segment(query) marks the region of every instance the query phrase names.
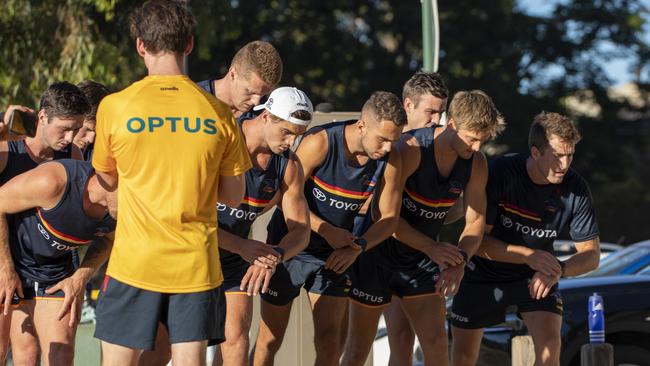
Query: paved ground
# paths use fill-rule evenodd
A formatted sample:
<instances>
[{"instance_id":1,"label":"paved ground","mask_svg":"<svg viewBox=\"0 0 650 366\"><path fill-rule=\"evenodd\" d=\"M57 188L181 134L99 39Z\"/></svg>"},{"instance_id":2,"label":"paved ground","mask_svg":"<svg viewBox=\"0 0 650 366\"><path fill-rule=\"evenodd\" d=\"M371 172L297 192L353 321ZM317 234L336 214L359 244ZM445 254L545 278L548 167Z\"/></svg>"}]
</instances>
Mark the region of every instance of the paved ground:
<instances>
[{"instance_id":1,"label":"paved ground","mask_svg":"<svg viewBox=\"0 0 650 366\"><path fill-rule=\"evenodd\" d=\"M91 324L80 324L77 331L75 351L75 366L100 365L100 350L99 341L93 337L94 329L94 324L90 323Z\"/></svg>"}]
</instances>

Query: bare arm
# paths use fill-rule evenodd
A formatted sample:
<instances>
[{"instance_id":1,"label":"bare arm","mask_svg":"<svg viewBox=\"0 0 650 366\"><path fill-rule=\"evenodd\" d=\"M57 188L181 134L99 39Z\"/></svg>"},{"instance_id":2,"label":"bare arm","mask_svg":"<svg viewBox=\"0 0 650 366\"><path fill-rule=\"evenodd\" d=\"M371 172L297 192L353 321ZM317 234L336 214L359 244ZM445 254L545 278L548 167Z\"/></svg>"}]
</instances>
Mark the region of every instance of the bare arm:
<instances>
[{"instance_id":1,"label":"bare arm","mask_svg":"<svg viewBox=\"0 0 650 366\"><path fill-rule=\"evenodd\" d=\"M328 148L327 132L321 129L321 131L310 134L303 138L300 145L297 150L296 153L301 163L305 181L310 178L316 168L322 164L327 154ZM337 248L353 245L354 236L350 232L334 226L325 221L309 210L309 221L311 230L317 233L325 239L329 245L336 249Z\"/></svg>"},{"instance_id":2,"label":"bare arm","mask_svg":"<svg viewBox=\"0 0 650 366\"><path fill-rule=\"evenodd\" d=\"M9 243L9 230L6 218L7 214L18 213L34 207L52 207L58 200L66 184L60 184L48 174L58 164L44 164L34 169L15 177L0 188L0 304L4 303L4 314L8 313L9 305L14 292L23 297L21 281L15 271Z\"/></svg>"},{"instance_id":3,"label":"bare arm","mask_svg":"<svg viewBox=\"0 0 650 366\"><path fill-rule=\"evenodd\" d=\"M304 194L304 176L301 163L297 156L293 156L287 166L281 188L282 192L281 205L288 231L288 233L283 237L278 245L285 250L285 254L284 259L288 259L296 255L307 247L310 235L310 212Z\"/></svg>"},{"instance_id":4,"label":"bare arm","mask_svg":"<svg viewBox=\"0 0 650 366\"><path fill-rule=\"evenodd\" d=\"M400 151L396 148L390 155L387 166L384 173L380 184L374 197L378 199L378 213L377 220L371 225L363 236L367 243L367 250L379 244L397 230L400 217L401 196L404 184L402 177L402 161Z\"/></svg>"},{"instance_id":5,"label":"bare arm","mask_svg":"<svg viewBox=\"0 0 650 366\"><path fill-rule=\"evenodd\" d=\"M70 317L68 324L70 328L74 327L77 322L77 316L82 304L85 286L91 277L97 270L108 258L112 249L113 237L112 233L102 238L97 239L91 244L82 262L77 270L70 276L65 278L46 290L46 293L51 294L61 291L65 294L57 318L60 322L68 313Z\"/></svg>"},{"instance_id":6,"label":"bare arm","mask_svg":"<svg viewBox=\"0 0 650 366\"><path fill-rule=\"evenodd\" d=\"M480 152L474 154L473 164L471 176L464 193L463 199L465 215L465 227L460 237L458 246L470 257L475 253L480 246L485 228L486 194L485 192L488 174L487 163L484 155Z\"/></svg>"},{"instance_id":7,"label":"bare arm","mask_svg":"<svg viewBox=\"0 0 650 366\"><path fill-rule=\"evenodd\" d=\"M107 191L112 192L116 190L118 186L118 175L116 169L108 172L102 172L96 169L95 170L99 182L102 187Z\"/></svg>"},{"instance_id":8,"label":"bare arm","mask_svg":"<svg viewBox=\"0 0 650 366\"><path fill-rule=\"evenodd\" d=\"M218 227L219 247L238 255L251 264L257 264L265 268L274 268L279 261L279 254L271 247L265 243L252 239L242 238L221 228Z\"/></svg>"},{"instance_id":9,"label":"bare arm","mask_svg":"<svg viewBox=\"0 0 650 366\"><path fill-rule=\"evenodd\" d=\"M492 225L486 225L486 232L479 248L475 254L481 257L496 261L519 264L526 264L534 270L549 276L555 276L559 277L561 274L561 267L554 255L543 250L534 249L524 246L507 243L490 235L492 229Z\"/></svg>"},{"instance_id":10,"label":"bare arm","mask_svg":"<svg viewBox=\"0 0 650 366\"><path fill-rule=\"evenodd\" d=\"M472 171L470 179L464 191L463 199L465 215L465 227L459 238L458 247L467 254L468 258L472 256L480 246L485 228L486 193L485 192L487 181L488 172L486 159L482 153L476 152L472 164ZM436 286L438 291L445 295L453 295L458 291L461 281L464 275L464 261L459 265L455 265L443 270Z\"/></svg>"},{"instance_id":11,"label":"bare arm","mask_svg":"<svg viewBox=\"0 0 650 366\"><path fill-rule=\"evenodd\" d=\"M407 221L400 217L398 221L398 225L393 237L406 245L424 253L433 261L442 268L461 263L463 259L460 253L454 245L447 243L438 242L429 237L411 226ZM421 156L419 145L414 137L408 137L408 139L403 140L400 145L402 163L401 186L403 187L409 177L413 174L420 164Z\"/></svg>"},{"instance_id":12,"label":"bare arm","mask_svg":"<svg viewBox=\"0 0 650 366\"><path fill-rule=\"evenodd\" d=\"M363 236L366 241L366 250L367 250L379 244L394 232L398 224L400 207L402 186L400 178L401 174L401 157L398 150L394 150L391 154L380 184L374 197L379 200L376 208L372 207L378 211L376 215L377 221L373 223ZM344 272L356 259L363 249L359 246L355 244L335 249L326 261L325 268L330 269L338 273Z\"/></svg>"},{"instance_id":13,"label":"bare arm","mask_svg":"<svg viewBox=\"0 0 650 366\"><path fill-rule=\"evenodd\" d=\"M577 252L565 261L565 265L564 276L575 276L583 274L598 268L600 257L600 245L599 238L597 237L587 241L576 243Z\"/></svg>"},{"instance_id":14,"label":"bare arm","mask_svg":"<svg viewBox=\"0 0 650 366\"><path fill-rule=\"evenodd\" d=\"M463 194L460 195L454 204L449 210L445 218L444 224L446 225L454 223L464 217L465 212L465 208Z\"/></svg>"},{"instance_id":15,"label":"bare arm","mask_svg":"<svg viewBox=\"0 0 650 366\"><path fill-rule=\"evenodd\" d=\"M246 183L244 174L240 174L235 176L220 176L220 179L218 191L218 201L231 207L237 207L240 205L245 193Z\"/></svg>"},{"instance_id":16,"label":"bare arm","mask_svg":"<svg viewBox=\"0 0 650 366\"><path fill-rule=\"evenodd\" d=\"M304 177L301 164L299 159L296 155L292 155L288 163L281 186L280 197L280 203L284 218L288 229L287 233L280 241L278 246L284 250L284 255L283 260L289 259L307 247L310 234L309 215L309 211L307 203L304 196ZM249 296L266 292L271 278L276 267L262 268L258 265L255 266L250 266L243 278L240 287L242 290L246 289ZM267 250L274 251L273 247L266 245ZM276 197L271 202L277 202Z\"/></svg>"}]
</instances>

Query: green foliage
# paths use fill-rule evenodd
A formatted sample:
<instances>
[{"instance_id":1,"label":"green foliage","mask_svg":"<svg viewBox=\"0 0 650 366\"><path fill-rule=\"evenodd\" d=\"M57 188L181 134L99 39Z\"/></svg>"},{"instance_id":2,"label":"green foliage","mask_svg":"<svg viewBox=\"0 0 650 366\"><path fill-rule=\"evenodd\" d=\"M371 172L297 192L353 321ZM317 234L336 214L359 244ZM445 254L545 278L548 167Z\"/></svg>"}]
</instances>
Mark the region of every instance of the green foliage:
<instances>
[{"instance_id":1,"label":"green foliage","mask_svg":"<svg viewBox=\"0 0 650 366\"><path fill-rule=\"evenodd\" d=\"M128 34L117 28L124 19L115 19L116 0L52 1L34 1L6 0L5 12L0 15L0 42L3 46L2 64L0 68L0 105L20 103L36 107L41 92L51 83L58 80L67 80L75 83L85 79L92 79L114 87L126 85L136 78L137 73L143 74L144 69L128 48Z\"/></svg>"}]
</instances>

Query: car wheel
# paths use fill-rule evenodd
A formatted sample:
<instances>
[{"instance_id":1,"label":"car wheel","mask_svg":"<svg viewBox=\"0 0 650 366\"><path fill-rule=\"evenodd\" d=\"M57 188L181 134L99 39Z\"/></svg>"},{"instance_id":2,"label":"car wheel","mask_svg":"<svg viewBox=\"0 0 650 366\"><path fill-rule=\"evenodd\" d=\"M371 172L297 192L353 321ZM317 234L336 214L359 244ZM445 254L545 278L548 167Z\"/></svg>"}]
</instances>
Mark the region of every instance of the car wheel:
<instances>
[{"instance_id":1,"label":"car wheel","mask_svg":"<svg viewBox=\"0 0 650 366\"><path fill-rule=\"evenodd\" d=\"M618 366L650 366L650 350L642 348L638 346L632 345L614 345L614 364Z\"/></svg>"}]
</instances>

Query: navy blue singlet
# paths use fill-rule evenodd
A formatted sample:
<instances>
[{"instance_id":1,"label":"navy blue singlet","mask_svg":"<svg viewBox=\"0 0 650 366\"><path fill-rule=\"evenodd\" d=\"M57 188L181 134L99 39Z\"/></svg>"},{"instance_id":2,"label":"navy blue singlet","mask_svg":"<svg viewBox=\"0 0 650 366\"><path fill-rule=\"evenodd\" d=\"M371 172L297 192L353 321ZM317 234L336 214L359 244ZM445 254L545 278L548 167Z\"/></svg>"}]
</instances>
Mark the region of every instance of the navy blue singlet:
<instances>
[{"instance_id":1,"label":"navy blue singlet","mask_svg":"<svg viewBox=\"0 0 650 366\"><path fill-rule=\"evenodd\" d=\"M45 284L53 284L70 275L76 267L73 261L73 254L79 246L89 244L95 239L115 230L116 221L107 214L100 220L94 220L86 215L83 206L84 193L87 182L93 172L92 163L74 160L65 159L52 162L46 164L63 164L68 178L64 192L58 204L54 207L47 210L40 208L32 209L16 215L14 227L10 228L10 243L12 255L17 272L21 277Z\"/></svg>"},{"instance_id":2,"label":"navy blue singlet","mask_svg":"<svg viewBox=\"0 0 650 366\"><path fill-rule=\"evenodd\" d=\"M307 179L305 183L304 193L310 210L320 218L333 225L352 232L355 218L367 199L371 196L383 174L388 158L388 154L379 160L370 160L362 166L347 160L344 136L345 125L357 122L352 121L336 122L313 128L307 134L316 133L323 129L327 132L328 146L328 151L321 166L317 167ZM324 238L312 231L308 247L296 257L305 261L318 263L326 260L333 250ZM269 236L273 235L271 231L284 224L284 219L279 209L271 220Z\"/></svg>"},{"instance_id":3,"label":"navy blue singlet","mask_svg":"<svg viewBox=\"0 0 650 366\"><path fill-rule=\"evenodd\" d=\"M257 217L265 208L280 189L284 176L290 155L292 151L287 151L282 155L272 154L267 166L263 169L254 167L245 173L246 185L245 195L240 206L235 208L219 203L217 207L218 215L219 228L223 229L230 233L246 239L249 235L252 224ZM220 259L223 264L239 260L239 256L228 251L220 248ZM240 128L243 121L240 121Z\"/></svg>"}]
</instances>

